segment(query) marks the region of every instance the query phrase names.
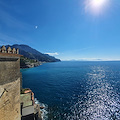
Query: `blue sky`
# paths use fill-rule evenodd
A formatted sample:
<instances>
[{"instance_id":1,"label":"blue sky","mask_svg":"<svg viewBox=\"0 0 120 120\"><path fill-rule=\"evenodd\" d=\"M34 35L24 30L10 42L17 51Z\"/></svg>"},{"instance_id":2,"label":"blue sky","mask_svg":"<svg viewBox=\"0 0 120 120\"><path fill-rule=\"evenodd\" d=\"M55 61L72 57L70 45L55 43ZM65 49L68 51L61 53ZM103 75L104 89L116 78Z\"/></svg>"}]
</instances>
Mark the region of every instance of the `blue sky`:
<instances>
[{"instance_id":1,"label":"blue sky","mask_svg":"<svg viewBox=\"0 0 120 120\"><path fill-rule=\"evenodd\" d=\"M57 57L63 60L95 60L99 59L104 60L120 60L120 0L107 0L108 2L104 5L102 7L100 11L96 13L90 9L87 5L87 0L0 0L0 45L15 44L26 44L34 48L43 53L48 53Z\"/></svg>"}]
</instances>

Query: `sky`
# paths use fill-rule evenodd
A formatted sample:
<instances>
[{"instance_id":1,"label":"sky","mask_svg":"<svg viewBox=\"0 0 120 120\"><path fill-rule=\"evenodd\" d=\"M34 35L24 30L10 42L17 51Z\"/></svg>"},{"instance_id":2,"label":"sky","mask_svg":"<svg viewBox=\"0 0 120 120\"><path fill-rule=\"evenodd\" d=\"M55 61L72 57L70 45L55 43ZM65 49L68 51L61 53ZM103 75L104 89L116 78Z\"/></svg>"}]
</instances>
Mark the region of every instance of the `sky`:
<instances>
[{"instance_id":1,"label":"sky","mask_svg":"<svg viewBox=\"0 0 120 120\"><path fill-rule=\"evenodd\" d=\"M105 3L96 2L101 0L99 0L0 0L0 45L24 44L28 45L37 50L43 53L47 53L63 60L120 60L120 0L103 0L101 1ZM95 1L92 3L89 1Z\"/></svg>"}]
</instances>

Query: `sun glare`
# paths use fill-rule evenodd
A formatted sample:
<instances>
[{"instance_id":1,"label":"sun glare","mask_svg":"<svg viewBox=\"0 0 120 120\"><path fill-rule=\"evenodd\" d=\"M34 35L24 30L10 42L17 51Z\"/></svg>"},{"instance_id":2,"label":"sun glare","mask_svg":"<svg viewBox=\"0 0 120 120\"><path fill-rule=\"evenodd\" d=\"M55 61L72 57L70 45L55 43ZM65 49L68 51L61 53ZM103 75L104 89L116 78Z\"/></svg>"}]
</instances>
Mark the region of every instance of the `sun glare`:
<instances>
[{"instance_id":1,"label":"sun glare","mask_svg":"<svg viewBox=\"0 0 120 120\"><path fill-rule=\"evenodd\" d=\"M86 0L85 3L85 10L88 12L95 13L93 14L98 14L104 11L105 11L105 10L107 7L109 3L109 0Z\"/></svg>"},{"instance_id":2,"label":"sun glare","mask_svg":"<svg viewBox=\"0 0 120 120\"><path fill-rule=\"evenodd\" d=\"M91 0L91 3L93 7L100 7L105 4L106 0Z\"/></svg>"}]
</instances>

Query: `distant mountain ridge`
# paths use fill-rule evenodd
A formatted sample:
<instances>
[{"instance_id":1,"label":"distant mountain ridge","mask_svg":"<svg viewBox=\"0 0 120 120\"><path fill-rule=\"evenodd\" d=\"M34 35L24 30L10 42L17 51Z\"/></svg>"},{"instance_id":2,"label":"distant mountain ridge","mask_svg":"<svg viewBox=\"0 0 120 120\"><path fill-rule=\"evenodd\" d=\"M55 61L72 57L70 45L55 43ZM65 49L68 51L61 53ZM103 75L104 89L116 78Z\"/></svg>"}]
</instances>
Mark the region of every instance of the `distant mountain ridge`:
<instances>
[{"instance_id":1,"label":"distant mountain ridge","mask_svg":"<svg viewBox=\"0 0 120 120\"><path fill-rule=\"evenodd\" d=\"M18 48L19 50L19 54L24 55L22 56L26 57L30 59L34 59L38 60L42 62L57 62L61 60L47 54L44 54L40 52L35 49L34 49L27 45L21 44L22 45L15 44L13 45L11 46L12 45L7 45L6 47L10 46L11 48Z\"/></svg>"}]
</instances>

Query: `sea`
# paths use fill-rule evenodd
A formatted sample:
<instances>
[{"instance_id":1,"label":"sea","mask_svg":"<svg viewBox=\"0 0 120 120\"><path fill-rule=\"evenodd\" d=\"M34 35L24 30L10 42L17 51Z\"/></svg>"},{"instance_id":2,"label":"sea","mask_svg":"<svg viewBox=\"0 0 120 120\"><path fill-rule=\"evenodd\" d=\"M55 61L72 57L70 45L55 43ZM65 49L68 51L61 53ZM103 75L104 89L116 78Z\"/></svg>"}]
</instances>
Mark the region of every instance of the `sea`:
<instances>
[{"instance_id":1,"label":"sea","mask_svg":"<svg viewBox=\"0 0 120 120\"><path fill-rule=\"evenodd\" d=\"M23 69L21 70L22 74L22 80L23 88L29 88L34 92L35 96L36 102L44 106L43 113L43 120L120 120L120 61L64 61L60 62L46 63L38 67L31 68L27 69Z\"/></svg>"}]
</instances>

